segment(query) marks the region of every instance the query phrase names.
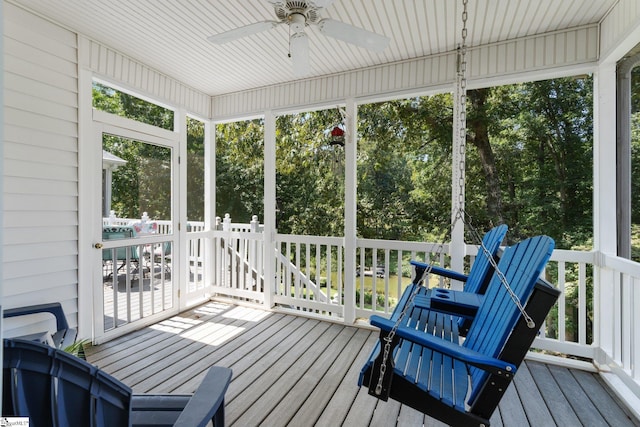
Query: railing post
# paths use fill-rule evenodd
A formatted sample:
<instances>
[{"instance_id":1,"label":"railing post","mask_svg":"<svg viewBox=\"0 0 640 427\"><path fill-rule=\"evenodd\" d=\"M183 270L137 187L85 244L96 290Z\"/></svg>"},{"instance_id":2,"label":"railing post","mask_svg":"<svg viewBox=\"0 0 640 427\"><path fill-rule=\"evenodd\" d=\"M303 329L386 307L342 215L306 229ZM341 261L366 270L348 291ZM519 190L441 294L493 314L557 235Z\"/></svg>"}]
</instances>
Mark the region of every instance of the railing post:
<instances>
[{"instance_id":1,"label":"railing post","mask_svg":"<svg viewBox=\"0 0 640 427\"><path fill-rule=\"evenodd\" d=\"M273 303L276 286L276 267L275 242L277 233L276 224L276 117L273 111L267 109L264 116L264 229L263 236L264 258L264 303L267 309L273 307Z\"/></svg>"},{"instance_id":2,"label":"railing post","mask_svg":"<svg viewBox=\"0 0 640 427\"><path fill-rule=\"evenodd\" d=\"M212 245L213 249L213 254L215 266L213 273L215 285L222 286L222 269L224 268L221 246L219 237L214 237ZM216 216L214 226L214 230L222 230L222 219L218 216Z\"/></svg>"},{"instance_id":3,"label":"railing post","mask_svg":"<svg viewBox=\"0 0 640 427\"><path fill-rule=\"evenodd\" d=\"M253 284L253 289L257 291L261 290L260 281L260 277L263 275L258 265L258 241L252 237L248 244L249 251L248 258L249 265L248 278L249 282ZM259 233L259 223L257 215L253 215L250 224L250 233ZM254 270L256 273L256 278L254 282L253 278L253 274Z\"/></svg>"},{"instance_id":4,"label":"railing post","mask_svg":"<svg viewBox=\"0 0 640 427\"><path fill-rule=\"evenodd\" d=\"M222 230L225 231L231 231L231 219L229 214L227 212L224 217Z\"/></svg>"}]
</instances>

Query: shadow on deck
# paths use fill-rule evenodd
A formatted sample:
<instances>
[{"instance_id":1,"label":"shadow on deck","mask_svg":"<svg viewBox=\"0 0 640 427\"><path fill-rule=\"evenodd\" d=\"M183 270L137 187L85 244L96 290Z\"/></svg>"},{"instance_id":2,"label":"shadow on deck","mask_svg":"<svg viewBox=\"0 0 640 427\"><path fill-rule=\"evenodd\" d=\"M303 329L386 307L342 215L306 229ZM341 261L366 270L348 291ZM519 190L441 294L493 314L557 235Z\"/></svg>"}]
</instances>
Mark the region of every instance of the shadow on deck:
<instances>
[{"instance_id":1,"label":"shadow on deck","mask_svg":"<svg viewBox=\"0 0 640 427\"><path fill-rule=\"evenodd\" d=\"M208 367L214 364L233 368L233 379L226 395L226 422L228 426L423 426L444 425L394 401L382 402L368 395L366 389L357 388L357 377L377 338L377 332L307 318L214 302L210 302L172 318L104 344L87 349L87 359L132 387L137 392L193 392ZM521 367L491 420L493 426L640 426L640 421L633 419L596 374L527 360Z\"/></svg>"}]
</instances>

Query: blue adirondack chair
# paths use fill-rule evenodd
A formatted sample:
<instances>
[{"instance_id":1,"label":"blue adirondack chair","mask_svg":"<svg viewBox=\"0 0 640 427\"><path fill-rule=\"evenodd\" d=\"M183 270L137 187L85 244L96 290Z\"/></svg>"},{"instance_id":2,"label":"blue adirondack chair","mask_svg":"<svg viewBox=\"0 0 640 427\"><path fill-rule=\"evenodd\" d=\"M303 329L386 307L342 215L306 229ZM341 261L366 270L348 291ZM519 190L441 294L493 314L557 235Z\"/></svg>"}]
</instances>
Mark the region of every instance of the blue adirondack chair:
<instances>
[{"instance_id":1,"label":"blue adirondack chair","mask_svg":"<svg viewBox=\"0 0 640 427\"><path fill-rule=\"evenodd\" d=\"M428 289L421 286L423 274L430 266L425 263L413 260L411 262L415 269L414 281L405 289L390 319L395 320L404 309L405 304L411 303L419 308L428 310L432 308L432 302L436 301L433 310L448 312L455 310L452 314L458 314L459 329L463 335L470 326L470 319L474 316L480 301L480 296L485 293L493 272L493 267L487 255L491 256L497 262L500 246L508 230L508 226L503 224L493 228L486 233L482 240L482 245L486 250L486 254L482 248L471 267L468 275L438 266L432 265L430 273L460 281L465 283L463 294L467 297L467 301L452 306L447 304L449 289ZM417 294L411 298L416 287L420 287ZM462 300L464 296L459 296L457 300Z\"/></svg>"},{"instance_id":2,"label":"blue adirondack chair","mask_svg":"<svg viewBox=\"0 0 640 427\"><path fill-rule=\"evenodd\" d=\"M491 264L485 253L480 249L475 261L472 265L468 275L434 265L431 268L430 273L460 281L465 283L463 291L478 294L484 294L490 279L493 269ZM496 259L501 244L508 231L508 226L503 224L495 227L488 231L483 237L481 247L485 247L490 256ZM424 271L428 268L428 264L413 260L410 263L414 266L416 279L414 280L419 280L422 276Z\"/></svg>"},{"instance_id":3,"label":"blue adirondack chair","mask_svg":"<svg viewBox=\"0 0 640 427\"><path fill-rule=\"evenodd\" d=\"M559 291L539 277L550 257L554 244L552 239L546 236L536 236L506 249L498 265L513 292L519 298L533 325L528 324L495 271L464 342L460 345L457 328L457 317L431 310L416 310L400 323L377 316L372 316L370 322L381 329L380 345L376 347L360 373L359 384L369 387L369 393L383 400L391 398L451 425L458 426L488 426L490 418L511 381L551 308L557 300ZM383 350L387 336L395 329L395 335L390 341L389 357L385 361ZM384 363L386 368L381 380L381 367Z\"/></svg>"},{"instance_id":4,"label":"blue adirondack chair","mask_svg":"<svg viewBox=\"0 0 640 427\"><path fill-rule=\"evenodd\" d=\"M59 350L30 341L5 339L4 344L3 371L3 399L2 416L29 417L32 426L84 426L88 427L137 426L205 426L212 421L214 426L224 426L224 396L232 375L230 368L211 367L194 395L134 395L129 387L85 361Z\"/></svg>"}]
</instances>

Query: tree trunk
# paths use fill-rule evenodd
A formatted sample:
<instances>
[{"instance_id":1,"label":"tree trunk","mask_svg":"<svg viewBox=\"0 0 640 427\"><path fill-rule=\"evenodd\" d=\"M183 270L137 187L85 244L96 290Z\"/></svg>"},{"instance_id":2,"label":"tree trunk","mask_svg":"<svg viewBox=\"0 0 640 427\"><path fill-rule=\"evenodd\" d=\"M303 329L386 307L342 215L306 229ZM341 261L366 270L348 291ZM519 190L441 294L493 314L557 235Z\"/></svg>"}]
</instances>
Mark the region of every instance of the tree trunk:
<instances>
[{"instance_id":1,"label":"tree trunk","mask_svg":"<svg viewBox=\"0 0 640 427\"><path fill-rule=\"evenodd\" d=\"M469 90L467 96L471 104L472 113L468 115L468 121L467 126L469 130L467 140L477 148L485 177L487 196L486 205L487 203L488 216L499 224L504 222L502 207L502 200L499 180L496 168L494 153L490 144L487 124L488 122L486 101L489 93L489 88Z\"/></svg>"}]
</instances>

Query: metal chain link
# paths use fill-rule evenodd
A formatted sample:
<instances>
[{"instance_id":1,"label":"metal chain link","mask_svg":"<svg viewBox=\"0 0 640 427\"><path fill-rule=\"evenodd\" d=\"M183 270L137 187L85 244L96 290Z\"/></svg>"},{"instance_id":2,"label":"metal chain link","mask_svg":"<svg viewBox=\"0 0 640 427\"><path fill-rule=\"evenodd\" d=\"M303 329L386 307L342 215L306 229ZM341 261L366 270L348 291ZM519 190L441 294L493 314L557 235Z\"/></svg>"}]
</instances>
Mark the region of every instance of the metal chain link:
<instances>
[{"instance_id":1,"label":"metal chain link","mask_svg":"<svg viewBox=\"0 0 640 427\"><path fill-rule=\"evenodd\" d=\"M462 42L458 50L458 77L457 81L459 98L458 118L459 152L459 158L458 197L458 209L463 209L464 205L465 167L466 139L467 130L466 121L466 104L467 100L466 89L467 85L466 72L467 64L466 60L467 46L466 42L468 30L467 29L467 21L468 15L467 8L468 0L463 0L462 24L463 24L461 32Z\"/></svg>"},{"instance_id":2,"label":"metal chain link","mask_svg":"<svg viewBox=\"0 0 640 427\"><path fill-rule=\"evenodd\" d=\"M469 224L472 218L464 211L464 187L466 140L467 130L466 122L467 80L466 76L467 66L466 58L467 50L467 46L466 41L468 33L467 25L468 13L467 6L469 0L462 0L463 7L462 18L463 26L461 32L462 41L459 51L458 83L459 97L459 115L458 119L460 140L459 145L460 156L459 165L459 178L458 209L464 212L463 216L469 218ZM534 328L535 324L532 319L525 310L520 300L511 288L505 276L499 269L495 260L484 245L480 238L480 244L482 251L489 261L518 309L525 319L529 328ZM468 225L465 220L463 218L463 222Z\"/></svg>"}]
</instances>

